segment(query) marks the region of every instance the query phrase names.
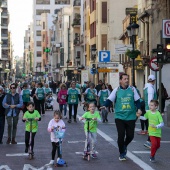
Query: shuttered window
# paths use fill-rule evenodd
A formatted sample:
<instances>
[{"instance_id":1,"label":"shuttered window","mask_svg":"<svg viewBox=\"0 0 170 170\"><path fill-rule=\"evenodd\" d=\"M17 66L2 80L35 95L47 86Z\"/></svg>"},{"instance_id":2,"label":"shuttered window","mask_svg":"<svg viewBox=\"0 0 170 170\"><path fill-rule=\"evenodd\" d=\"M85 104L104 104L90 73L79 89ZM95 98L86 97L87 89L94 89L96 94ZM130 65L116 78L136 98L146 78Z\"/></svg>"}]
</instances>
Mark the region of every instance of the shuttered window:
<instances>
[{"instance_id":1,"label":"shuttered window","mask_svg":"<svg viewBox=\"0 0 170 170\"><path fill-rule=\"evenodd\" d=\"M102 23L107 23L107 2L102 2Z\"/></svg>"},{"instance_id":2,"label":"shuttered window","mask_svg":"<svg viewBox=\"0 0 170 170\"><path fill-rule=\"evenodd\" d=\"M102 38L101 36L102 40L101 38L102 46L102 51L103 49L107 50L107 34L102 34Z\"/></svg>"}]
</instances>

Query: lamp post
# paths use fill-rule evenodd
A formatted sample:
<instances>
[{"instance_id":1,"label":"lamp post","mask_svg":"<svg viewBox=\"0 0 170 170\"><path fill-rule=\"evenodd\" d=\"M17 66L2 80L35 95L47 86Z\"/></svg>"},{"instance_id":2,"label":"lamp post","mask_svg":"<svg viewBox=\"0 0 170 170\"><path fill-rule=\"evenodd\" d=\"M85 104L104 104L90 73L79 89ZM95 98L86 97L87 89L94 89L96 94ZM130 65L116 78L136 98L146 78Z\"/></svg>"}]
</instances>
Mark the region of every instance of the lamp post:
<instances>
[{"instance_id":1,"label":"lamp post","mask_svg":"<svg viewBox=\"0 0 170 170\"><path fill-rule=\"evenodd\" d=\"M69 58L66 62L67 64L67 72L66 70L67 76L67 82L68 80L68 66L70 62Z\"/></svg>"},{"instance_id":2,"label":"lamp post","mask_svg":"<svg viewBox=\"0 0 170 170\"><path fill-rule=\"evenodd\" d=\"M135 23L131 23L133 24L129 23L131 24L127 27L128 38L129 36L131 41L132 47L132 54L135 50L135 43L136 37L138 34L139 29L139 25ZM132 83L134 87L135 84L135 58L138 56L133 57L131 58L132 60Z\"/></svg>"},{"instance_id":3,"label":"lamp post","mask_svg":"<svg viewBox=\"0 0 170 170\"><path fill-rule=\"evenodd\" d=\"M97 49L95 48L91 48L91 59L93 62L94 63L93 66L95 66L96 54ZM95 76L96 72L93 76L93 81L95 84ZM95 68L95 73L96 71L96 66Z\"/></svg>"},{"instance_id":4,"label":"lamp post","mask_svg":"<svg viewBox=\"0 0 170 170\"><path fill-rule=\"evenodd\" d=\"M0 84L2 84L1 79L1 72L3 69L2 63L0 63Z\"/></svg>"}]
</instances>

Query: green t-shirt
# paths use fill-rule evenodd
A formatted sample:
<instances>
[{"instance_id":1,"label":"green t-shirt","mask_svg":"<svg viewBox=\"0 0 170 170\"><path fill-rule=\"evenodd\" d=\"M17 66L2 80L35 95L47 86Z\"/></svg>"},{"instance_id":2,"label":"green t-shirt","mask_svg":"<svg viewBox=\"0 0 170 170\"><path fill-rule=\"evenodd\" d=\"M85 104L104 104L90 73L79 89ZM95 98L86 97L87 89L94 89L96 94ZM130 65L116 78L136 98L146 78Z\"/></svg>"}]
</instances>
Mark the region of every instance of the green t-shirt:
<instances>
[{"instance_id":1,"label":"green t-shirt","mask_svg":"<svg viewBox=\"0 0 170 170\"><path fill-rule=\"evenodd\" d=\"M28 89L24 89L22 92L22 96L23 102L30 102L30 90Z\"/></svg>"},{"instance_id":2,"label":"green t-shirt","mask_svg":"<svg viewBox=\"0 0 170 170\"><path fill-rule=\"evenodd\" d=\"M45 97L45 92L43 88L38 88L36 89L36 93L37 95L39 100L43 100Z\"/></svg>"},{"instance_id":3,"label":"green t-shirt","mask_svg":"<svg viewBox=\"0 0 170 170\"><path fill-rule=\"evenodd\" d=\"M78 90L77 89L73 89L71 87L68 91L68 104L78 104L78 95L80 94Z\"/></svg>"},{"instance_id":4,"label":"green t-shirt","mask_svg":"<svg viewBox=\"0 0 170 170\"><path fill-rule=\"evenodd\" d=\"M51 91L51 89L49 88L44 88L46 94L50 93Z\"/></svg>"},{"instance_id":5,"label":"green t-shirt","mask_svg":"<svg viewBox=\"0 0 170 170\"><path fill-rule=\"evenodd\" d=\"M38 111L36 110L35 109L33 113L28 113L30 112L26 111L23 117L24 118L28 119L31 118L35 118L33 119L38 118L40 118L41 117ZM32 123L32 132L37 132L38 128L38 122L35 120L33 120ZM30 131L30 121L26 121L25 126L25 131L31 132Z\"/></svg>"},{"instance_id":6,"label":"green t-shirt","mask_svg":"<svg viewBox=\"0 0 170 170\"><path fill-rule=\"evenodd\" d=\"M96 118L100 120L101 119L100 115L98 111L95 111L94 114L90 113L90 111L89 111L85 113L84 113L82 117L85 118ZM90 132L97 132L97 121L95 120L91 120L89 123ZM86 120L84 127L84 129L87 133L88 122Z\"/></svg>"},{"instance_id":7,"label":"green t-shirt","mask_svg":"<svg viewBox=\"0 0 170 170\"><path fill-rule=\"evenodd\" d=\"M153 114L149 109L144 116L145 118L149 120L149 126L148 128L149 136L161 137L161 128L157 129L158 128L154 128L150 126L152 124L156 126L157 125L163 122L162 116L161 115L159 111L157 111Z\"/></svg>"}]
</instances>

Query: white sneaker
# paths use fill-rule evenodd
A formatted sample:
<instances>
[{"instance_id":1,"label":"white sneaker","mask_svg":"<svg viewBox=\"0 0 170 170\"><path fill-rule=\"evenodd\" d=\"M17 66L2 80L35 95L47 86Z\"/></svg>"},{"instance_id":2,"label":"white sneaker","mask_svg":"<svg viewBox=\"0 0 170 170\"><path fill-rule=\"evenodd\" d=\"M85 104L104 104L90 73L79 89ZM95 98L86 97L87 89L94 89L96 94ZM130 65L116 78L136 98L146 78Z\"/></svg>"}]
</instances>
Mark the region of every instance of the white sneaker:
<instances>
[{"instance_id":1,"label":"white sneaker","mask_svg":"<svg viewBox=\"0 0 170 170\"><path fill-rule=\"evenodd\" d=\"M53 165L54 164L54 160L51 160L49 164L49 165Z\"/></svg>"},{"instance_id":2,"label":"white sneaker","mask_svg":"<svg viewBox=\"0 0 170 170\"><path fill-rule=\"evenodd\" d=\"M67 119L67 116L64 116L64 119Z\"/></svg>"},{"instance_id":3,"label":"white sneaker","mask_svg":"<svg viewBox=\"0 0 170 170\"><path fill-rule=\"evenodd\" d=\"M57 164L60 159L59 156L57 159Z\"/></svg>"}]
</instances>

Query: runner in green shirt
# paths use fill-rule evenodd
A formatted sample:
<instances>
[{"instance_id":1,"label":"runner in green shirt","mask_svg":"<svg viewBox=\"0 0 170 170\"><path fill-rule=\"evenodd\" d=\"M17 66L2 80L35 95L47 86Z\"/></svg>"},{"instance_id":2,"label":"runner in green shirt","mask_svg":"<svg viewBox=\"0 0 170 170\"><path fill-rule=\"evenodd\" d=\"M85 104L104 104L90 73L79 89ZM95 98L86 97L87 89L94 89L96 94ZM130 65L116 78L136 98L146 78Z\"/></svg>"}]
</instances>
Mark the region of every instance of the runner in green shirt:
<instances>
[{"instance_id":1,"label":"runner in green shirt","mask_svg":"<svg viewBox=\"0 0 170 170\"><path fill-rule=\"evenodd\" d=\"M149 135L151 142L151 151L150 160L151 162L155 162L155 155L157 150L160 146L161 134L161 127L165 126L164 125L162 117L159 111L156 110L158 106L158 101L156 100L151 100L149 106L150 110L148 110L144 116L145 118L149 120L149 127L148 129Z\"/></svg>"},{"instance_id":2,"label":"runner in green shirt","mask_svg":"<svg viewBox=\"0 0 170 170\"><path fill-rule=\"evenodd\" d=\"M27 110L29 111L26 111L23 117L23 121L26 121L25 126L25 144L26 148L25 149L25 153L28 153L29 144L30 136L30 123L29 119L35 119L32 122L32 140L31 144L32 152L33 153L34 144L34 140L36 133L38 129L38 124L37 120L38 122L41 118L39 112L36 110L34 110L34 104L33 102L29 102L27 105Z\"/></svg>"},{"instance_id":3,"label":"runner in green shirt","mask_svg":"<svg viewBox=\"0 0 170 170\"><path fill-rule=\"evenodd\" d=\"M88 132L87 126L88 128L88 123L86 120L84 127L84 129L86 137L84 152L85 155L87 151L87 146L88 142L87 140L90 140L92 143L92 156L93 158L97 158L97 156L95 152L95 148L97 140L96 141L97 135L97 121L101 122L101 118L99 112L94 110L96 109L96 107L94 103L89 103L88 111L89 109L89 111L83 114L83 115L80 119L80 120L84 120L88 118L89 118L93 119L89 122L89 136L88 134L87 130ZM87 138L89 137L89 139Z\"/></svg>"}]
</instances>

